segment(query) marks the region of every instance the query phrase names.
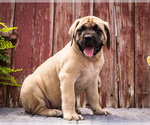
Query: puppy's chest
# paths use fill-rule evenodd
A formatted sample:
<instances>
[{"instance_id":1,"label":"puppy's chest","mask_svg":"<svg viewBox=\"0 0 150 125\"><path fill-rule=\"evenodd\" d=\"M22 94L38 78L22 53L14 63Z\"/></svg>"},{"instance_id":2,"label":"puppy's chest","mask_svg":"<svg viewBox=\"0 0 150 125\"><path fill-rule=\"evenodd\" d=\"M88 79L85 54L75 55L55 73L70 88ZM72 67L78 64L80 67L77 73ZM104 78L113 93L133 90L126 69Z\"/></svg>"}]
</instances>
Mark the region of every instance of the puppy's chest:
<instances>
[{"instance_id":1,"label":"puppy's chest","mask_svg":"<svg viewBox=\"0 0 150 125\"><path fill-rule=\"evenodd\" d=\"M81 69L81 73L79 77L76 82L76 89L84 89L88 86L90 86L88 85L94 82L96 78L99 73L99 69L95 67L97 67L97 66L91 63L89 63L89 64L85 66Z\"/></svg>"},{"instance_id":2,"label":"puppy's chest","mask_svg":"<svg viewBox=\"0 0 150 125\"><path fill-rule=\"evenodd\" d=\"M81 76L79 76L83 79L88 80L92 80L94 76L95 77L99 72L99 71L95 66L91 64L91 65L86 66L83 70L82 68Z\"/></svg>"}]
</instances>

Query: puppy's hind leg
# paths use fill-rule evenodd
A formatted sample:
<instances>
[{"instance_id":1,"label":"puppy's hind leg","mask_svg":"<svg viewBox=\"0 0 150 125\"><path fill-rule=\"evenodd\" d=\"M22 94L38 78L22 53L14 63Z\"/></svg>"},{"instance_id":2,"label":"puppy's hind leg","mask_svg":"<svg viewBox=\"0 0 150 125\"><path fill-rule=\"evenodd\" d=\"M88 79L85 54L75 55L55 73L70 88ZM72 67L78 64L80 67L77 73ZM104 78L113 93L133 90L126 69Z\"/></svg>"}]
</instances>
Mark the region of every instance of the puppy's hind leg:
<instances>
[{"instance_id":1,"label":"puppy's hind leg","mask_svg":"<svg viewBox=\"0 0 150 125\"><path fill-rule=\"evenodd\" d=\"M42 104L46 103L44 101L46 100L40 100L41 105L40 103L38 107L37 105L37 113L35 113L43 116L56 117L62 117L63 116L63 112L61 110L55 109L49 109L44 105L41 104L44 103ZM36 109L35 108L35 110L36 110Z\"/></svg>"},{"instance_id":2,"label":"puppy's hind leg","mask_svg":"<svg viewBox=\"0 0 150 125\"><path fill-rule=\"evenodd\" d=\"M21 95L20 95L22 103L24 108L27 112L32 114L35 115L50 116L50 117L54 116L61 117L62 115L62 111L57 109L51 109L47 108L45 100L45 97L42 91L37 85L33 84L31 84L28 82L29 83L24 83L24 85L22 87L21 91Z\"/></svg>"}]
</instances>

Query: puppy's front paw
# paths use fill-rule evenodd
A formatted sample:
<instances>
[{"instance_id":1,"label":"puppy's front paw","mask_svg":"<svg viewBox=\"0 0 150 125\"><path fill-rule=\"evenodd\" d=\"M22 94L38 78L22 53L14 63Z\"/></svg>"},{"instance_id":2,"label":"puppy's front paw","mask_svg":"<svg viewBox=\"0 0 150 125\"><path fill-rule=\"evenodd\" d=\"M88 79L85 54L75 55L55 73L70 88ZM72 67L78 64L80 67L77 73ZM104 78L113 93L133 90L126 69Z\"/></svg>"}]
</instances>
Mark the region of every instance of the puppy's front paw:
<instances>
[{"instance_id":1,"label":"puppy's front paw","mask_svg":"<svg viewBox=\"0 0 150 125\"><path fill-rule=\"evenodd\" d=\"M105 110L101 110L103 109L99 110L94 110L94 114L97 115L112 115L109 111Z\"/></svg>"},{"instance_id":2,"label":"puppy's front paw","mask_svg":"<svg viewBox=\"0 0 150 125\"><path fill-rule=\"evenodd\" d=\"M64 119L71 121L72 120L80 121L78 120L84 120L84 118L80 115L79 115L76 113L72 114L64 114L63 118L64 116Z\"/></svg>"}]
</instances>

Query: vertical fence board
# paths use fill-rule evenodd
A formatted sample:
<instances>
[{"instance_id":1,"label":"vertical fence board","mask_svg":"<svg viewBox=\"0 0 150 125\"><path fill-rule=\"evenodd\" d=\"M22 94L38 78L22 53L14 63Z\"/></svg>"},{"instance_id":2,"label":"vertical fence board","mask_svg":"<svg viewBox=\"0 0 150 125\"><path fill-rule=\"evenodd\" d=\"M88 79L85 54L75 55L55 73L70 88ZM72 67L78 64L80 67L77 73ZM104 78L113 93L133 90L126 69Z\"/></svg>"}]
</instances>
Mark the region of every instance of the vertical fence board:
<instances>
[{"instance_id":1,"label":"vertical fence board","mask_svg":"<svg viewBox=\"0 0 150 125\"><path fill-rule=\"evenodd\" d=\"M73 14L72 16L73 8L73 4L71 3L67 3L61 2L63 3L55 3L54 9L55 11L54 10L55 15L54 20L54 29L53 33L54 31L53 50L53 54L54 54L60 50L70 41L68 33L70 27L73 22Z\"/></svg>"},{"instance_id":2,"label":"vertical fence board","mask_svg":"<svg viewBox=\"0 0 150 125\"><path fill-rule=\"evenodd\" d=\"M2 22L8 27L13 27L14 15L14 11L15 3L0 3L0 22ZM0 107L3 107L7 105L6 102L6 97L7 95L5 94L8 94L8 86L6 86L0 85ZM9 36L10 32L11 33L13 32L11 31L8 33L3 33L1 34ZM8 53L9 57L10 55L10 60L11 58L11 51L9 48ZM1 65L1 61L0 63Z\"/></svg>"},{"instance_id":3,"label":"vertical fence board","mask_svg":"<svg viewBox=\"0 0 150 125\"><path fill-rule=\"evenodd\" d=\"M105 64L104 65L100 74L101 80L101 94L102 98L101 99L102 103L102 107L116 107L118 106L117 95L117 85L115 81L116 81L116 77L115 60L116 45L114 37L114 19L113 20L114 16L113 14L114 8L114 3L96 3L95 6L95 16L96 16L109 23L111 38L111 46L109 51L106 46L106 44L103 49L104 53Z\"/></svg>"},{"instance_id":4,"label":"vertical fence board","mask_svg":"<svg viewBox=\"0 0 150 125\"><path fill-rule=\"evenodd\" d=\"M133 3L117 3L116 6L116 14L117 32L118 51L118 64L119 82L119 104L121 108L124 107L128 108L130 107L134 107L134 23L134 8Z\"/></svg>"},{"instance_id":5,"label":"vertical fence board","mask_svg":"<svg viewBox=\"0 0 150 125\"><path fill-rule=\"evenodd\" d=\"M36 9L35 18L35 30L33 46L33 53L32 58L33 64L32 68L33 68L32 72L33 71L41 64L47 59L51 56L52 56L52 48L53 32L53 12L54 14L53 8L54 4L52 3L36 3L35 5Z\"/></svg>"},{"instance_id":6,"label":"vertical fence board","mask_svg":"<svg viewBox=\"0 0 150 125\"><path fill-rule=\"evenodd\" d=\"M32 63L31 59L32 57L32 46L34 31L34 18L35 12L34 8L35 4L31 3L17 3L16 6L16 10L15 15L16 17L15 26L18 27L17 32L19 35L19 37L18 42L14 51L13 62L13 67L14 69L19 68L23 68L23 71L15 73L14 76L15 77L18 84L22 84L23 80L31 73ZM19 99L20 87L14 87L16 88L12 88L11 95L12 93L12 97L10 99L10 106L13 107L18 107L19 105Z\"/></svg>"},{"instance_id":7,"label":"vertical fence board","mask_svg":"<svg viewBox=\"0 0 150 125\"><path fill-rule=\"evenodd\" d=\"M8 27L13 27L14 15L14 11L15 3L0 3L0 13L1 11L0 16L0 20L1 18L0 22L6 23L4 24Z\"/></svg>"},{"instance_id":8,"label":"vertical fence board","mask_svg":"<svg viewBox=\"0 0 150 125\"><path fill-rule=\"evenodd\" d=\"M150 3L136 3L135 6L135 106L138 108L146 108L150 107L150 68L147 63L147 57L150 56L150 24L149 26L150 20Z\"/></svg>"},{"instance_id":9,"label":"vertical fence board","mask_svg":"<svg viewBox=\"0 0 150 125\"><path fill-rule=\"evenodd\" d=\"M76 19L86 16L90 16L91 14L90 10L92 6L91 7L92 3L87 3L89 2L85 3L81 3L83 2L79 3L75 3L75 19ZM92 9L93 9L93 8L92 7Z\"/></svg>"}]
</instances>

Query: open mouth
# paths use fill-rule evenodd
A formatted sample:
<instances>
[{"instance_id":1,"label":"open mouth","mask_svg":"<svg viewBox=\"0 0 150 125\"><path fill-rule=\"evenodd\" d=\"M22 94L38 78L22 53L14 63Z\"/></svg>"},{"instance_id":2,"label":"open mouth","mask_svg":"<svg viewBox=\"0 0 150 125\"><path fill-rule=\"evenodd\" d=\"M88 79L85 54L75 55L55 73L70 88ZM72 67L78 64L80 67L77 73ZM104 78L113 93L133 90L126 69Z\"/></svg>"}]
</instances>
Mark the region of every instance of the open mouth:
<instances>
[{"instance_id":1,"label":"open mouth","mask_svg":"<svg viewBox=\"0 0 150 125\"><path fill-rule=\"evenodd\" d=\"M94 52L94 47L92 46L86 46L84 50L83 51L84 55L88 57L92 57Z\"/></svg>"},{"instance_id":2,"label":"open mouth","mask_svg":"<svg viewBox=\"0 0 150 125\"><path fill-rule=\"evenodd\" d=\"M104 44L101 44L97 47L92 46L88 45L83 48L82 48L80 44L78 43L79 48L84 55L88 57L91 57L96 55L101 49Z\"/></svg>"}]
</instances>

